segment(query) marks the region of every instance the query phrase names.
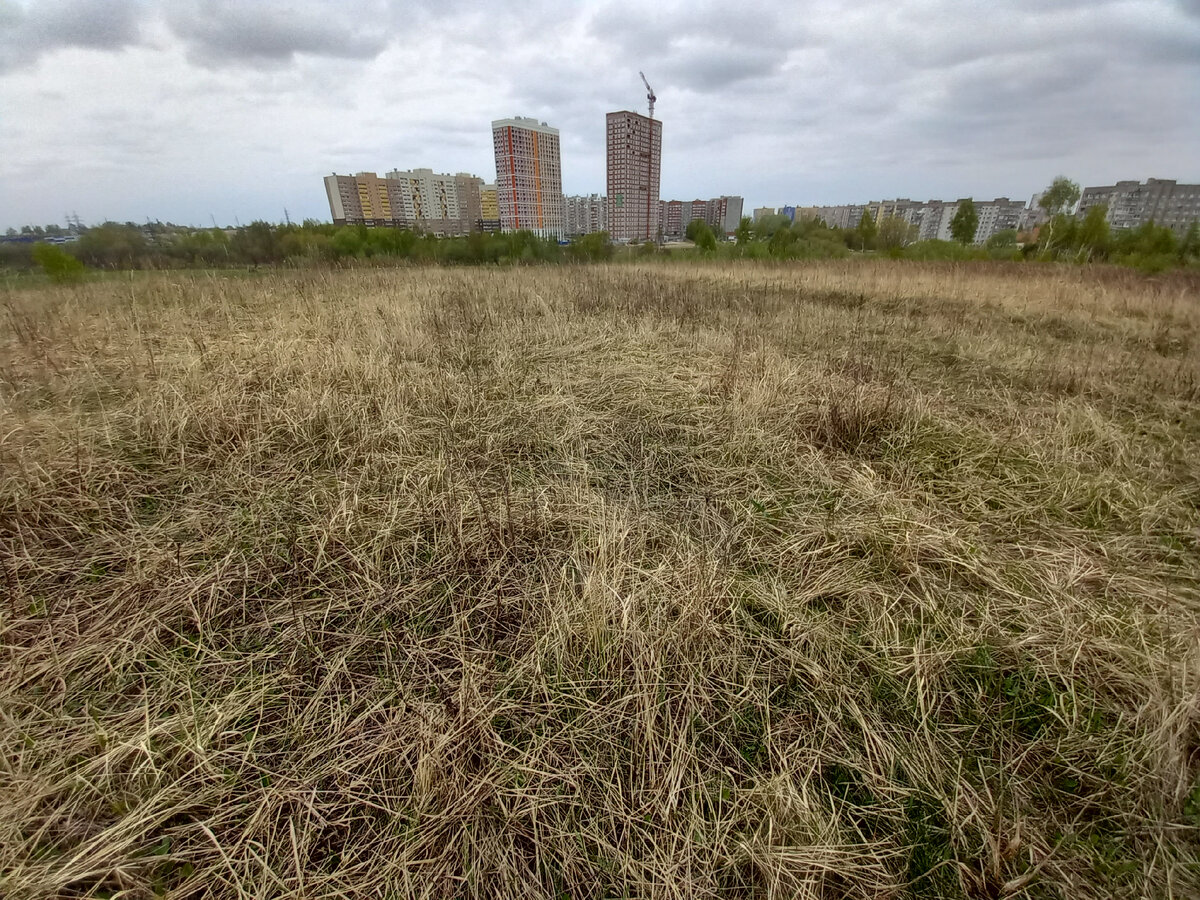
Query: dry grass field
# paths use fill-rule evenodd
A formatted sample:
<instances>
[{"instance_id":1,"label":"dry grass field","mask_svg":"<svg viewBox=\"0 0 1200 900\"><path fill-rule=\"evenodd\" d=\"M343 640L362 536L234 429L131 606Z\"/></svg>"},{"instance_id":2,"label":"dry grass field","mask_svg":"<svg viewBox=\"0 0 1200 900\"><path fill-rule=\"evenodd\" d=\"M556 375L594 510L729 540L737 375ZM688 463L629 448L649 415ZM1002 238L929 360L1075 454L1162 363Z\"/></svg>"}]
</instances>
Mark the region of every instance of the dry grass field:
<instances>
[{"instance_id":1,"label":"dry grass field","mask_svg":"<svg viewBox=\"0 0 1200 900\"><path fill-rule=\"evenodd\" d=\"M794 266L668 265L561 268L132 275L70 288L0 289L0 891L5 897L1054 898L1200 896L1200 301L1195 278L1045 267L962 267L862 261Z\"/></svg>"}]
</instances>

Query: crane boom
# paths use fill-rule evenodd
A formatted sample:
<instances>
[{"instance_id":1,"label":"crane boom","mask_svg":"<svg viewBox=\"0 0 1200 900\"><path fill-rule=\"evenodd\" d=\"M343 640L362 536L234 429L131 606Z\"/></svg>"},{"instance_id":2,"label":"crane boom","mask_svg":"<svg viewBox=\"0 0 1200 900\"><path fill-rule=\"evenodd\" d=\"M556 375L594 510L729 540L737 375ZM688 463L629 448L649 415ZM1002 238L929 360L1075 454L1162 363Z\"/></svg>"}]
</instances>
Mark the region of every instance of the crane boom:
<instances>
[{"instance_id":1,"label":"crane boom","mask_svg":"<svg viewBox=\"0 0 1200 900\"><path fill-rule=\"evenodd\" d=\"M647 97L649 104L649 117L653 119L654 111L654 105L656 101L656 96L646 77L643 72L638 71L647 90Z\"/></svg>"}]
</instances>

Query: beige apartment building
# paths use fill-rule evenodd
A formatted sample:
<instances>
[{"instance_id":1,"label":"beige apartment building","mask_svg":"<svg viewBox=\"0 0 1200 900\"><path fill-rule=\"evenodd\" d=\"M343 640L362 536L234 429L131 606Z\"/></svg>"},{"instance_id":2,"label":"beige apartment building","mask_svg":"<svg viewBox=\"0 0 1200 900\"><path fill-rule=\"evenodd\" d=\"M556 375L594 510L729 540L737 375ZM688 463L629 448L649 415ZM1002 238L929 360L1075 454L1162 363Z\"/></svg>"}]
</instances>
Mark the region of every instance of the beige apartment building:
<instances>
[{"instance_id":1,"label":"beige apartment building","mask_svg":"<svg viewBox=\"0 0 1200 900\"><path fill-rule=\"evenodd\" d=\"M528 230L544 238L564 239L565 229L559 131L533 118L515 117L492 121L494 154L496 167L497 208L502 231Z\"/></svg>"},{"instance_id":2,"label":"beige apartment building","mask_svg":"<svg viewBox=\"0 0 1200 900\"><path fill-rule=\"evenodd\" d=\"M661 168L662 122L628 110L608 113L606 117L607 175L607 218L610 237L617 242L658 240L660 234L659 205Z\"/></svg>"},{"instance_id":3,"label":"beige apartment building","mask_svg":"<svg viewBox=\"0 0 1200 900\"><path fill-rule=\"evenodd\" d=\"M500 223L497 189L496 184L484 184L481 189L481 230L493 232L500 230Z\"/></svg>"},{"instance_id":4,"label":"beige apartment building","mask_svg":"<svg viewBox=\"0 0 1200 900\"><path fill-rule=\"evenodd\" d=\"M372 172L362 172L352 176L334 174L324 178L334 224L361 224L370 226L410 228L437 235L462 235L481 228L482 210L481 192L483 180L467 173L452 175L434 173L431 169L419 168L405 171L393 170L382 179Z\"/></svg>"},{"instance_id":5,"label":"beige apartment building","mask_svg":"<svg viewBox=\"0 0 1200 900\"><path fill-rule=\"evenodd\" d=\"M391 197L386 180L380 178L373 172L360 172L353 176L332 174L323 178L334 224L363 224L371 226L394 226L399 225L392 208Z\"/></svg>"}]
</instances>

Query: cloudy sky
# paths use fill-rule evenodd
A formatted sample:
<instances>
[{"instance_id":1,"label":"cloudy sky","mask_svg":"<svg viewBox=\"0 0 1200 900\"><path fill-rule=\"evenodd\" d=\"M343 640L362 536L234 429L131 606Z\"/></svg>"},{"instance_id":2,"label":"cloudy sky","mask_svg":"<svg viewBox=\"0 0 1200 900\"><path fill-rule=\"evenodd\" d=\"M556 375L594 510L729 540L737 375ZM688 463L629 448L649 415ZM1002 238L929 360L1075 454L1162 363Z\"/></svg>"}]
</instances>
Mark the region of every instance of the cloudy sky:
<instances>
[{"instance_id":1,"label":"cloudy sky","mask_svg":"<svg viewBox=\"0 0 1200 900\"><path fill-rule=\"evenodd\" d=\"M86 222L153 219L198 224L284 218L329 218L322 175L421 166L494 178L489 121L512 115L533 115L561 129L566 193L604 192L604 112L645 106L639 68L652 80L664 126L662 196L670 199L742 194L749 206L859 202L886 197L1012 196L1024 199L1062 172L1088 185L1154 177L1200 182L1200 0L863 0L583 2L424 0L0 0L0 227L60 221L74 211Z\"/></svg>"}]
</instances>

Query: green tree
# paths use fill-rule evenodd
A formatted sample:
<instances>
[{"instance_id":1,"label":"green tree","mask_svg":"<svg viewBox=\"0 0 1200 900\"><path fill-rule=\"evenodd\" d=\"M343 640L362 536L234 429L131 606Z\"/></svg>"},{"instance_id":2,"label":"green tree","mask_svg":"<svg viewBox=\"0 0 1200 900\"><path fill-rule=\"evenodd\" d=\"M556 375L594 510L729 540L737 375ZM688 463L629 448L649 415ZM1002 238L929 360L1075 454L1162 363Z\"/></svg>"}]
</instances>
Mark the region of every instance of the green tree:
<instances>
[{"instance_id":1,"label":"green tree","mask_svg":"<svg viewBox=\"0 0 1200 900\"><path fill-rule=\"evenodd\" d=\"M1080 185L1064 175L1055 177L1052 183L1042 194L1038 201L1039 206L1049 218L1044 244L1048 247L1055 246L1055 229L1064 220L1055 217L1063 216L1073 210L1081 195Z\"/></svg>"},{"instance_id":2,"label":"green tree","mask_svg":"<svg viewBox=\"0 0 1200 900\"><path fill-rule=\"evenodd\" d=\"M880 250L891 251L904 247L915 240L919 230L916 226L897 216L885 216L879 222L877 228L876 245Z\"/></svg>"},{"instance_id":3,"label":"green tree","mask_svg":"<svg viewBox=\"0 0 1200 900\"><path fill-rule=\"evenodd\" d=\"M243 261L256 265L279 261L282 257L278 237L273 226L263 221L256 221L237 230L231 242L231 251Z\"/></svg>"},{"instance_id":4,"label":"green tree","mask_svg":"<svg viewBox=\"0 0 1200 900\"><path fill-rule=\"evenodd\" d=\"M1103 259L1107 256L1111 247L1111 232L1107 217L1107 207L1103 204L1089 208L1082 223L1076 231L1075 237L1081 256L1089 260L1095 258Z\"/></svg>"},{"instance_id":5,"label":"green tree","mask_svg":"<svg viewBox=\"0 0 1200 900\"><path fill-rule=\"evenodd\" d=\"M1179 257L1182 262L1200 258L1200 222L1193 221L1179 246Z\"/></svg>"},{"instance_id":6,"label":"green tree","mask_svg":"<svg viewBox=\"0 0 1200 900\"><path fill-rule=\"evenodd\" d=\"M869 209L864 209L862 216L856 229L856 234L861 250L873 249L875 245L875 241L878 229L876 221Z\"/></svg>"},{"instance_id":7,"label":"green tree","mask_svg":"<svg viewBox=\"0 0 1200 900\"><path fill-rule=\"evenodd\" d=\"M753 235L752 224L751 218L743 216L740 220L735 233L736 243L740 246L747 244L751 239Z\"/></svg>"},{"instance_id":8,"label":"green tree","mask_svg":"<svg viewBox=\"0 0 1200 900\"><path fill-rule=\"evenodd\" d=\"M716 251L716 238L708 224L703 219L693 219L688 224L685 235L703 252Z\"/></svg>"},{"instance_id":9,"label":"green tree","mask_svg":"<svg viewBox=\"0 0 1200 900\"><path fill-rule=\"evenodd\" d=\"M578 237L572 241L567 253L568 258L580 261L600 261L612 258L615 249L607 231L600 231Z\"/></svg>"},{"instance_id":10,"label":"green tree","mask_svg":"<svg viewBox=\"0 0 1200 900\"><path fill-rule=\"evenodd\" d=\"M136 224L107 222L100 226L91 228L81 236L76 246L80 257L88 264L99 267L132 268L144 262L148 254L148 246L144 235Z\"/></svg>"},{"instance_id":11,"label":"green tree","mask_svg":"<svg viewBox=\"0 0 1200 900\"><path fill-rule=\"evenodd\" d=\"M1055 215L1071 211L1080 198L1081 193L1079 184L1062 175L1055 178L1050 186L1042 194L1038 201L1038 205L1051 217Z\"/></svg>"},{"instance_id":12,"label":"green tree","mask_svg":"<svg viewBox=\"0 0 1200 900\"><path fill-rule=\"evenodd\" d=\"M769 240L781 229L790 227L791 223L787 216L780 214L769 214L761 217L753 226L754 232L759 240Z\"/></svg>"},{"instance_id":13,"label":"green tree","mask_svg":"<svg viewBox=\"0 0 1200 900\"><path fill-rule=\"evenodd\" d=\"M973 244L978 226L978 214L972 198L968 198L959 202L957 210L950 223L950 232L955 241L964 245Z\"/></svg>"},{"instance_id":14,"label":"green tree","mask_svg":"<svg viewBox=\"0 0 1200 900\"><path fill-rule=\"evenodd\" d=\"M989 237L985 244L986 248L990 250L1005 250L1015 248L1017 244L1017 233L1015 229L1005 229L996 232Z\"/></svg>"},{"instance_id":15,"label":"green tree","mask_svg":"<svg viewBox=\"0 0 1200 900\"><path fill-rule=\"evenodd\" d=\"M34 246L32 254L34 260L42 269L52 282L61 284L78 282L82 279L85 269L84 265L81 261L54 245L43 243L39 243Z\"/></svg>"}]
</instances>

